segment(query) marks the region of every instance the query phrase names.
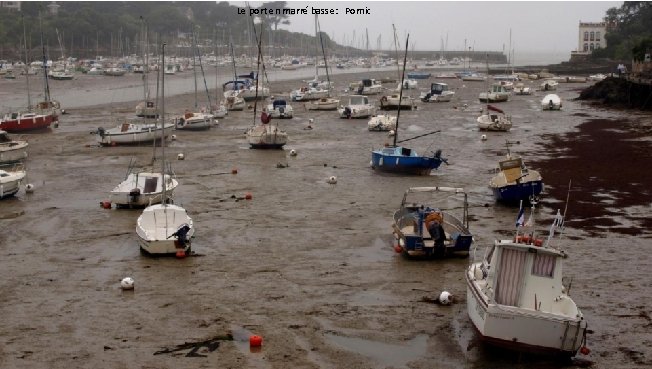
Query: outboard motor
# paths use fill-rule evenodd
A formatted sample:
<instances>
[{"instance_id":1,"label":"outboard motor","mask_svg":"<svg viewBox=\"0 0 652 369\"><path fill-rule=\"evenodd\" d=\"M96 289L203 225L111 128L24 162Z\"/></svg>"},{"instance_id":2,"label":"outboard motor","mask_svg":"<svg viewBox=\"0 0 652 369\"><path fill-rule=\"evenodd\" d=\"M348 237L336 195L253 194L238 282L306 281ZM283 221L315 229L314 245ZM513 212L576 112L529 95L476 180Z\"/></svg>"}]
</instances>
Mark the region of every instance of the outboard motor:
<instances>
[{"instance_id":1,"label":"outboard motor","mask_svg":"<svg viewBox=\"0 0 652 369\"><path fill-rule=\"evenodd\" d=\"M191 227L187 224L182 224L172 236L176 236L178 240L174 243L177 247L182 248L189 242L187 235Z\"/></svg>"},{"instance_id":2,"label":"outboard motor","mask_svg":"<svg viewBox=\"0 0 652 369\"><path fill-rule=\"evenodd\" d=\"M98 135L100 135L100 137L104 138L105 136L105 129L102 127L98 127L97 132Z\"/></svg>"},{"instance_id":3,"label":"outboard motor","mask_svg":"<svg viewBox=\"0 0 652 369\"><path fill-rule=\"evenodd\" d=\"M423 101L421 102L428 102L432 95L432 92L428 92L421 100Z\"/></svg>"},{"instance_id":4,"label":"outboard motor","mask_svg":"<svg viewBox=\"0 0 652 369\"><path fill-rule=\"evenodd\" d=\"M347 106L347 107L344 108L344 114L347 118L351 118L352 113L351 108Z\"/></svg>"},{"instance_id":5,"label":"outboard motor","mask_svg":"<svg viewBox=\"0 0 652 369\"><path fill-rule=\"evenodd\" d=\"M141 192L139 188L134 188L129 192L130 200L131 203L135 203L139 201L138 200L141 194Z\"/></svg>"}]
</instances>

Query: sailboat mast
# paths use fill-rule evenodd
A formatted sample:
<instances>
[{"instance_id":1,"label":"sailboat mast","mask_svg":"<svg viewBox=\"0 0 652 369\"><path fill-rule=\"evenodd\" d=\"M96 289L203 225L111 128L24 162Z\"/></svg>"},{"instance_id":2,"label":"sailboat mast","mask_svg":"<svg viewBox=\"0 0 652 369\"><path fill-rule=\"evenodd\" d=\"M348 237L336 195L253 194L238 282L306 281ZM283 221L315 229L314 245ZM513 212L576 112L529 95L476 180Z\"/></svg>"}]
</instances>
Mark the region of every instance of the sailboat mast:
<instances>
[{"instance_id":1,"label":"sailboat mast","mask_svg":"<svg viewBox=\"0 0 652 369\"><path fill-rule=\"evenodd\" d=\"M323 39L322 34L323 33L319 32L319 35L322 52L324 60L326 73L328 86L327 89L327 97L330 97L330 93L331 87L330 83L329 70L327 62L327 59L323 43Z\"/></svg>"},{"instance_id":2,"label":"sailboat mast","mask_svg":"<svg viewBox=\"0 0 652 369\"><path fill-rule=\"evenodd\" d=\"M197 47L196 42L195 31L194 27L193 27L191 35L192 48L193 52L193 65L194 87L194 99L195 97L194 106L196 110L198 106L198 100L197 77L197 67L196 63L197 53Z\"/></svg>"},{"instance_id":3,"label":"sailboat mast","mask_svg":"<svg viewBox=\"0 0 652 369\"><path fill-rule=\"evenodd\" d=\"M46 54L45 45L43 41L43 37L42 18L39 12L40 34L42 49L43 58L44 84L44 98L46 103L50 103L50 93L47 72L47 61Z\"/></svg>"},{"instance_id":4,"label":"sailboat mast","mask_svg":"<svg viewBox=\"0 0 652 369\"><path fill-rule=\"evenodd\" d=\"M397 77L400 77L400 67L398 62L399 58L398 49L398 41L396 33L396 29L394 24L392 24L393 31L394 35L394 40L396 55L397 73ZM399 104L400 106L400 101Z\"/></svg>"},{"instance_id":5,"label":"sailboat mast","mask_svg":"<svg viewBox=\"0 0 652 369\"><path fill-rule=\"evenodd\" d=\"M315 81L318 81L318 54L319 52L317 44L318 29L317 25L318 21L318 15L315 15Z\"/></svg>"},{"instance_id":6,"label":"sailboat mast","mask_svg":"<svg viewBox=\"0 0 652 369\"><path fill-rule=\"evenodd\" d=\"M165 101L165 90L164 85L165 77L165 73L161 73L161 114L160 118L161 124L161 163L162 187L162 204L165 205L167 201L166 194L165 162ZM165 48L166 44L162 42L162 65L165 65Z\"/></svg>"},{"instance_id":7,"label":"sailboat mast","mask_svg":"<svg viewBox=\"0 0 652 369\"><path fill-rule=\"evenodd\" d=\"M29 66L28 55L27 46L26 29L24 18L21 14L21 18L23 22L24 39L25 55L26 80L27 91L28 105L28 110L31 110L31 97L29 85Z\"/></svg>"},{"instance_id":8,"label":"sailboat mast","mask_svg":"<svg viewBox=\"0 0 652 369\"><path fill-rule=\"evenodd\" d=\"M397 114L396 127L393 142L393 146L395 147L397 143L398 131L399 125L399 121L401 109L402 96L403 90L403 86L405 74L406 63L408 50L409 40L409 32L407 35L406 43L406 47L404 57L403 68L403 72L401 76L401 81L399 97L399 101Z\"/></svg>"}]
</instances>

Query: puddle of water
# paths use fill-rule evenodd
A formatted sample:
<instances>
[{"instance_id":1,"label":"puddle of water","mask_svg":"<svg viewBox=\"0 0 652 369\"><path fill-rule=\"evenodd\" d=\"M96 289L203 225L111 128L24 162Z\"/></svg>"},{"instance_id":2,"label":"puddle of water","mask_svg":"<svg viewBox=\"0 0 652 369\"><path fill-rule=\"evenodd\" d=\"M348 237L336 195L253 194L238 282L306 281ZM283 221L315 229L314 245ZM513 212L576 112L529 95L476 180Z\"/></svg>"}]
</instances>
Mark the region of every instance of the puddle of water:
<instances>
[{"instance_id":1,"label":"puddle of water","mask_svg":"<svg viewBox=\"0 0 652 369\"><path fill-rule=\"evenodd\" d=\"M367 357L385 366L397 367L405 367L410 362L418 359L426 354L428 335L418 335L409 341L399 344L393 344L352 337L346 337L333 334L324 335L329 343L342 348L348 351L354 352Z\"/></svg>"}]
</instances>

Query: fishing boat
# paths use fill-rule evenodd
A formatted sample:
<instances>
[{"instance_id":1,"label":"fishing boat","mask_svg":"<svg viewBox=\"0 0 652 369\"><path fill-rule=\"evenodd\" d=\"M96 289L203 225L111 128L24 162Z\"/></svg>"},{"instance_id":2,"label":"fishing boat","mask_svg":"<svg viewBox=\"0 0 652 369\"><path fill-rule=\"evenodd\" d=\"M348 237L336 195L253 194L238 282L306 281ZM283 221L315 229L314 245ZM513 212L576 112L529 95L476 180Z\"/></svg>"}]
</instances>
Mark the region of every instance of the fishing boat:
<instances>
[{"instance_id":1,"label":"fishing boat","mask_svg":"<svg viewBox=\"0 0 652 369\"><path fill-rule=\"evenodd\" d=\"M27 141L17 140L12 140L8 135L6 131L0 130L0 164L5 164L25 160L28 156L27 150L28 146Z\"/></svg>"},{"instance_id":2,"label":"fishing boat","mask_svg":"<svg viewBox=\"0 0 652 369\"><path fill-rule=\"evenodd\" d=\"M381 115L376 115L372 116L368 123L368 131L390 131L396 129L396 116L385 115L379 114Z\"/></svg>"},{"instance_id":3,"label":"fishing boat","mask_svg":"<svg viewBox=\"0 0 652 369\"><path fill-rule=\"evenodd\" d=\"M414 99L408 96L402 96L398 93L394 93L396 94L382 96L379 101L380 101L380 108L384 110L398 109L398 108L411 110L416 109L416 105Z\"/></svg>"},{"instance_id":4,"label":"fishing boat","mask_svg":"<svg viewBox=\"0 0 652 369\"><path fill-rule=\"evenodd\" d=\"M16 168L12 171L8 171L0 169L0 199L15 195L20 189L21 184L26 175L26 171L22 168Z\"/></svg>"},{"instance_id":5,"label":"fishing boat","mask_svg":"<svg viewBox=\"0 0 652 369\"><path fill-rule=\"evenodd\" d=\"M271 104L267 105L267 110L271 117L277 119L289 119L293 118L293 110L292 106L288 104L286 100L282 99L274 99Z\"/></svg>"},{"instance_id":6,"label":"fishing boat","mask_svg":"<svg viewBox=\"0 0 652 369\"><path fill-rule=\"evenodd\" d=\"M564 251L552 244L557 229L562 232L564 218L558 210L546 239L534 233L518 232L525 219L522 208L517 221L516 234L514 238L497 240L486 251L482 261L471 263L466 271L467 295L466 301L468 314L474 326L482 339L488 343L514 350L566 357L576 356L577 352L588 353L586 346L587 323L581 311L570 296L570 283L563 284L563 262L568 256Z\"/></svg>"},{"instance_id":7,"label":"fishing boat","mask_svg":"<svg viewBox=\"0 0 652 369\"><path fill-rule=\"evenodd\" d=\"M500 102L504 102L509 100L510 92L506 89L504 85L496 83L493 83L489 91L485 92L481 92L479 95L479 101L482 102L493 103Z\"/></svg>"},{"instance_id":8,"label":"fishing boat","mask_svg":"<svg viewBox=\"0 0 652 369\"><path fill-rule=\"evenodd\" d=\"M96 140L100 145L107 146L131 144L137 144L155 141L161 139L161 132L163 129L155 123L134 123L126 121L113 128L107 129L100 127L94 132L96 135ZM174 128L174 123L163 123L165 119L161 119L163 125L169 129Z\"/></svg>"},{"instance_id":9,"label":"fishing boat","mask_svg":"<svg viewBox=\"0 0 652 369\"><path fill-rule=\"evenodd\" d=\"M379 94L382 90L382 84L374 79L362 79L361 81L350 84L349 88L351 91L355 91L358 95L372 95Z\"/></svg>"},{"instance_id":10,"label":"fishing boat","mask_svg":"<svg viewBox=\"0 0 652 369\"><path fill-rule=\"evenodd\" d=\"M359 95L352 95L348 97L348 102L346 105L342 105L338 108L338 112L341 118L345 118L349 119L356 118L365 118L369 117L375 113L375 107L369 103L368 97Z\"/></svg>"},{"instance_id":11,"label":"fishing boat","mask_svg":"<svg viewBox=\"0 0 652 369\"><path fill-rule=\"evenodd\" d=\"M397 145L398 143L422 137L439 132L439 130L401 141L397 141L399 133L399 121L401 109L399 108L397 113L396 128L393 138L393 144L376 150L372 150L371 167L375 170L382 172L411 174L420 175L429 175L433 169L436 169L443 163L448 161L441 156L441 150L436 150L432 156L423 156L418 154L416 150ZM404 58L402 80L405 76L405 67L407 56L407 47L408 43L406 40L406 49ZM402 96L402 88L399 95Z\"/></svg>"},{"instance_id":12,"label":"fishing boat","mask_svg":"<svg viewBox=\"0 0 652 369\"><path fill-rule=\"evenodd\" d=\"M521 201L530 201L537 198L544 189L544 185L542 177L538 171L529 169L525 165L523 159L519 156L511 155L509 148L510 143L507 143L507 155L505 159L499 161L496 173L490 180L489 185L493 192L496 201L508 203L517 204Z\"/></svg>"},{"instance_id":13,"label":"fishing boat","mask_svg":"<svg viewBox=\"0 0 652 369\"><path fill-rule=\"evenodd\" d=\"M455 92L450 90L448 84L444 83L432 83L431 86L430 91L422 92L419 99L423 102L450 102L452 98L455 94Z\"/></svg>"},{"instance_id":14,"label":"fishing boat","mask_svg":"<svg viewBox=\"0 0 652 369\"><path fill-rule=\"evenodd\" d=\"M136 231L141 252L151 255L164 255L173 254L179 257L183 257L191 253L191 240L195 231L192 219L183 207L168 203L166 181L162 181L162 198L160 204L151 205L146 208L137 220ZM165 144L164 140L165 128L161 118L161 153L161 173L165 173ZM165 79L163 73L162 80L162 97L161 116L165 117ZM165 44L162 44L162 60L165 65Z\"/></svg>"},{"instance_id":15,"label":"fishing boat","mask_svg":"<svg viewBox=\"0 0 652 369\"><path fill-rule=\"evenodd\" d=\"M403 83L403 89L416 89L418 86L418 81L414 79L406 79ZM401 87L402 86L397 86L396 91L399 91Z\"/></svg>"},{"instance_id":16,"label":"fishing boat","mask_svg":"<svg viewBox=\"0 0 652 369\"><path fill-rule=\"evenodd\" d=\"M541 104L542 110L561 110L562 106L562 102L560 97L558 95L554 94L548 94L541 100Z\"/></svg>"},{"instance_id":17,"label":"fishing boat","mask_svg":"<svg viewBox=\"0 0 652 369\"><path fill-rule=\"evenodd\" d=\"M463 188L443 187L412 187L405 191L400 207L394 214L392 227L394 236L397 241L397 250L409 256L432 257L468 256L473 237L469 229L468 202L466 193ZM463 201L461 218L452 213L453 209L459 209L459 201Z\"/></svg>"},{"instance_id":18,"label":"fishing boat","mask_svg":"<svg viewBox=\"0 0 652 369\"><path fill-rule=\"evenodd\" d=\"M503 110L487 104L487 110L481 115L477 118L477 125L480 130L493 131L509 131L512 127L511 115L506 115Z\"/></svg>"}]
</instances>

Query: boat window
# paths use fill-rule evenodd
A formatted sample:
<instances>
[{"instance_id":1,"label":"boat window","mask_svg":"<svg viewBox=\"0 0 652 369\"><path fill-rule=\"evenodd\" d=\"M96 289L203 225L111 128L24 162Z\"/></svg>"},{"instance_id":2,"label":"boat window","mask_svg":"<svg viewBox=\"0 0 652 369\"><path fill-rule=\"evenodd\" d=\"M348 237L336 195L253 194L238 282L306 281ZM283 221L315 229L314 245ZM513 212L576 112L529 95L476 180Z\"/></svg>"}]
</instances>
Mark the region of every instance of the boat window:
<instances>
[{"instance_id":1,"label":"boat window","mask_svg":"<svg viewBox=\"0 0 652 369\"><path fill-rule=\"evenodd\" d=\"M382 152L383 154L390 155L394 154L394 149L390 148L385 148L387 149L383 149Z\"/></svg>"},{"instance_id":2,"label":"boat window","mask_svg":"<svg viewBox=\"0 0 652 369\"><path fill-rule=\"evenodd\" d=\"M6 173L0 173L0 177L7 177L10 176Z\"/></svg>"},{"instance_id":3,"label":"boat window","mask_svg":"<svg viewBox=\"0 0 652 369\"><path fill-rule=\"evenodd\" d=\"M507 248L503 248L501 254L500 262L498 270L495 299L498 304L510 306L515 306L518 302L523 281L524 267L527 254L525 251Z\"/></svg>"},{"instance_id":4,"label":"boat window","mask_svg":"<svg viewBox=\"0 0 652 369\"><path fill-rule=\"evenodd\" d=\"M412 152L412 150L408 148L401 148L401 155L406 156L410 156Z\"/></svg>"},{"instance_id":5,"label":"boat window","mask_svg":"<svg viewBox=\"0 0 652 369\"><path fill-rule=\"evenodd\" d=\"M555 264L556 260L556 256L542 253L537 253L534 258L532 270L532 275L536 276L545 277L552 277L554 273Z\"/></svg>"}]
</instances>

